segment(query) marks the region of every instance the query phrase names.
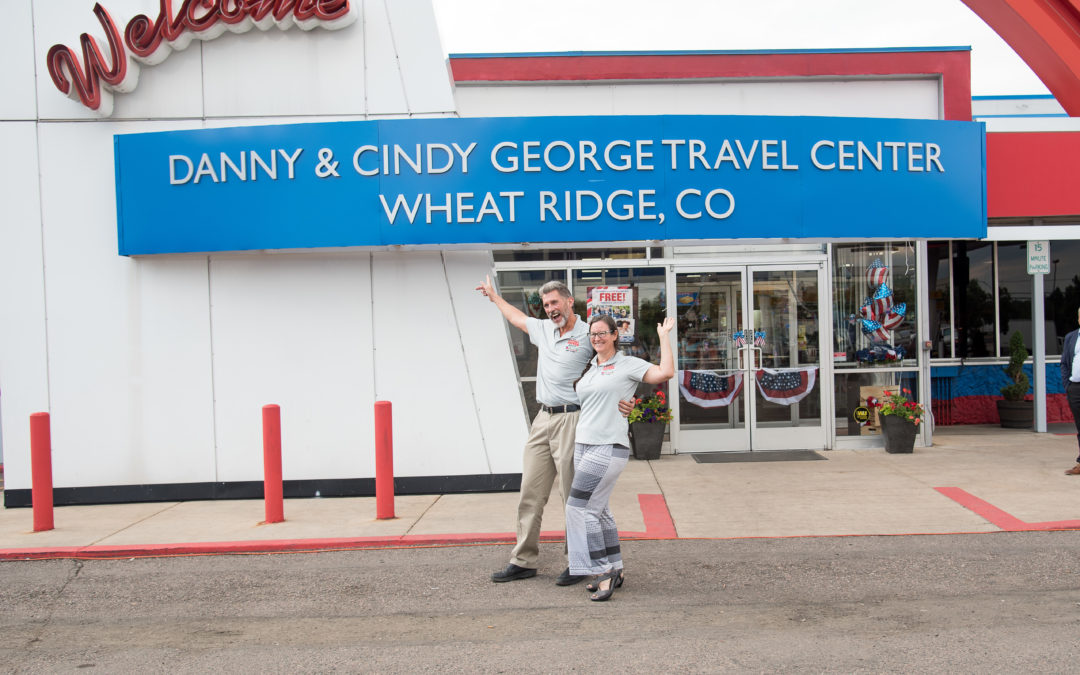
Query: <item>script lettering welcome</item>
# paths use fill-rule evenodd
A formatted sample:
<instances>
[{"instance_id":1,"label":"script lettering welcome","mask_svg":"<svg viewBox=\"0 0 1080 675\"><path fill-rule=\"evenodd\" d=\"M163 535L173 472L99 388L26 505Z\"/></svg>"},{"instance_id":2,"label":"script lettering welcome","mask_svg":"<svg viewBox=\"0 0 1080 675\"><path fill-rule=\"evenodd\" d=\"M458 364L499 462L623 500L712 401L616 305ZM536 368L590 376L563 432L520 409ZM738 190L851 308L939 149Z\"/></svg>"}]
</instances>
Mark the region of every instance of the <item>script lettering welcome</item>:
<instances>
[{"instance_id":1,"label":"script lettering welcome","mask_svg":"<svg viewBox=\"0 0 1080 675\"><path fill-rule=\"evenodd\" d=\"M348 0L182 0L174 12L172 0L162 0L156 21L142 14L131 18L122 37L108 11L99 3L92 9L104 29L109 46L109 58L105 57L97 40L86 32L81 35L82 63L71 48L57 43L47 54L47 68L56 88L104 117L112 113L112 92L132 92L138 84L139 64L152 65L160 63L172 52L185 49L193 38L210 41L226 32L243 33L254 27L264 31L274 26L284 31L295 25L306 31L316 27L334 30L348 25L356 20L358 13Z\"/></svg>"}]
</instances>

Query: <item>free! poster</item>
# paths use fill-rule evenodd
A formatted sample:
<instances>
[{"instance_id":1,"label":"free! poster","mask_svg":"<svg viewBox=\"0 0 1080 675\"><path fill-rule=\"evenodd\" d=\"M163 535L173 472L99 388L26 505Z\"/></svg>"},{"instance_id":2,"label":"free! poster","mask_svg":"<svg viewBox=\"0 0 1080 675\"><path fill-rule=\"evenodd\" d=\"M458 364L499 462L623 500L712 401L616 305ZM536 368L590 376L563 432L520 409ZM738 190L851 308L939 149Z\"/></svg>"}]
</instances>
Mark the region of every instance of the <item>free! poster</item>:
<instances>
[{"instance_id":1,"label":"free! poster","mask_svg":"<svg viewBox=\"0 0 1080 675\"><path fill-rule=\"evenodd\" d=\"M591 320L592 316L601 315L611 316L614 320L619 334L619 343L629 344L634 341L636 322L634 311L636 306L635 297L636 289L630 286L600 286L587 288L587 294L586 321Z\"/></svg>"}]
</instances>

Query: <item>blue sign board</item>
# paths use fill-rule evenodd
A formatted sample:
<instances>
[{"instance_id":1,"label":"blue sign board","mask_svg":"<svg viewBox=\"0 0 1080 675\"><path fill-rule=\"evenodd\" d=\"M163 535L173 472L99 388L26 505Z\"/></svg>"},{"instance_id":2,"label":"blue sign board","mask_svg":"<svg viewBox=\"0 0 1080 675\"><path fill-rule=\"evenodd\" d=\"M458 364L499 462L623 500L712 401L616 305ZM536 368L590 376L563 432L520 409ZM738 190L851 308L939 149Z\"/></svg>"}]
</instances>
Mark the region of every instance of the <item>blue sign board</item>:
<instances>
[{"instance_id":1,"label":"blue sign board","mask_svg":"<svg viewBox=\"0 0 1080 675\"><path fill-rule=\"evenodd\" d=\"M927 120L806 117L713 116L591 116L587 117L455 118L318 123L116 135L115 147L119 250L121 255L356 246L764 238L978 238L986 236L985 133L982 123Z\"/></svg>"}]
</instances>

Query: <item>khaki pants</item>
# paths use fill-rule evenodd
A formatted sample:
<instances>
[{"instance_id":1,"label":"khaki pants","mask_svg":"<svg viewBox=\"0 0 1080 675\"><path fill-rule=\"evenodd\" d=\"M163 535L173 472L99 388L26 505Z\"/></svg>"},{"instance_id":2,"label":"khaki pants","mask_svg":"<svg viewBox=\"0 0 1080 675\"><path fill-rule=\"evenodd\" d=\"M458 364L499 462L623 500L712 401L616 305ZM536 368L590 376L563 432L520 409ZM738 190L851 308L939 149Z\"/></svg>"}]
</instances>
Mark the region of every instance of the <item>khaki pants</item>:
<instances>
[{"instance_id":1,"label":"khaki pants","mask_svg":"<svg viewBox=\"0 0 1080 675\"><path fill-rule=\"evenodd\" d=\"M534 418L523 455L523 470L518 509L517 542L512 552L510 562L521 567L534 569L538 566L539 540L543 511L555 481L558 476L561 498L559 508L564 509L573 482L574 472L573 466L575 430L579 412L550 414L542 410Z\"/></svg>"}]
</instances>

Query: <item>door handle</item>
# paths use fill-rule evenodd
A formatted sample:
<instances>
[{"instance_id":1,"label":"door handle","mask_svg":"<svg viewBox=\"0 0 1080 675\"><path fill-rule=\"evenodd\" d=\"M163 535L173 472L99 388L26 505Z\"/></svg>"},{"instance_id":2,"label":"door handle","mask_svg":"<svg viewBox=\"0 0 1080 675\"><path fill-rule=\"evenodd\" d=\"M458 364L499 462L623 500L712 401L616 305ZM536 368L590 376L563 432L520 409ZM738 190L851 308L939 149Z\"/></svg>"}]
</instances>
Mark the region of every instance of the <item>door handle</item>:
<instances>
[{"instance_id":1,"label":"door handle","mask_svg":"<svg viewBox=\"0 0 1080 675\"><path fill-rule=\"evenodd\" d=\"M750 349L749 345L745 345L737 348L738 356L738 366L740 370L747 370L748 368L747 364L748 358L746 358Z\"/></svg>"}]
</instances>

